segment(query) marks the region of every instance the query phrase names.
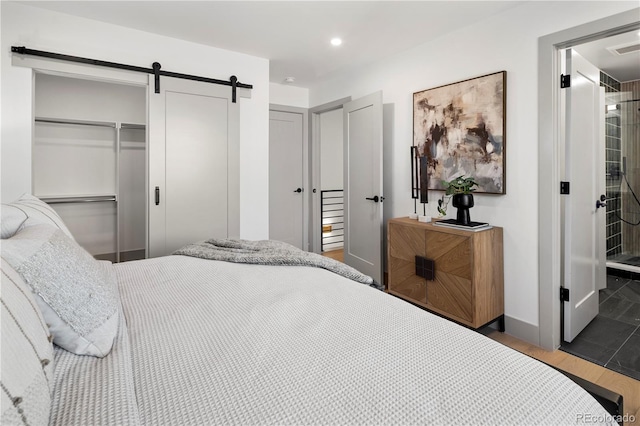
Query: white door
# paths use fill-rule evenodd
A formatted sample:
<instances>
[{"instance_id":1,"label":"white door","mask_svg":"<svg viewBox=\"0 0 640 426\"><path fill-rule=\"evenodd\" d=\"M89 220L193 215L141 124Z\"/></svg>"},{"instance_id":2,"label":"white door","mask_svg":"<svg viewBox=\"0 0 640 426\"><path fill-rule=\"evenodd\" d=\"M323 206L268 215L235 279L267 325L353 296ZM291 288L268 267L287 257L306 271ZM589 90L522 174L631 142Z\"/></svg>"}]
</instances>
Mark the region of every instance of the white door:
<instances>
[{"instance_id":1,"label":"white door","mask_svg":"<svg viewBox=\"0 0 640 426\"><path fill-rule=\"evenodd\" d=\"M291 244L301 249L307 249L304 247L303 216L304 212L303 201L305 197L303 179L303 138L302 113L270 111L269 140L269 238Z\"/></svg>"},{"instance_id":2,"label":"white door","mask_svg":"<svg viewBox=\"0 0 640 426\"><path fill-rule=\"evenodd\" d=\"M346 103L343 107L344 131L344 212L345 216L344 257L345 263L370 276L379 283L383 283L382 260L383 217L383 183L382 168L383 164L382 127L383 118L382 107L382 92L377 92L363 98Z\"/></svg>"},{"instance_id":3,"label":"white door","mask_svg":"<svg viewBox=\"0 0 640 426\"><path fill-rule=\"evenodd\" d=\"M570 194L565 197L565 266L564 285L569 291L569 301L564 301L564 341L571 342L598 314L600 284L606 281L605 234L606 208L597 207L597 202L605 192L605 183L604 104L599 83L599 70L569 48L566 53L566 71L571 77L570 87L564 89L566 96L566 180L570 182Z\"/></svg>"},{"instance_id":4,"label":"white door","mask_svg":"<svg viewBox=\"0 0 640 426\"><path fill-rule=\"evenodd\" d=\"M160 84L161 93L156 94L153 89L149 90L149 257L167 255L187 244L211 238L238 237L239 228L238 125L238 103L231 103L231 91L229 87L193 81L163 77ZM150 78L150 88L154 87L153 74Z\"/></svg>"}]
</instances>

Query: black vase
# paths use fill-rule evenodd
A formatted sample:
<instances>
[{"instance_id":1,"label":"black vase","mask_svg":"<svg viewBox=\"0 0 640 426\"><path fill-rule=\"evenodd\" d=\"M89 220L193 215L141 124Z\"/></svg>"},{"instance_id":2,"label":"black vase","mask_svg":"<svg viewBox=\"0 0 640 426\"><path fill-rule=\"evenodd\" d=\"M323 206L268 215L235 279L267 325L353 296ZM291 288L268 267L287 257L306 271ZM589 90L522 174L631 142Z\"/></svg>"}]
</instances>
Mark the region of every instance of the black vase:
<instances>
[{"instance_id":1,"label":"black vase","mask_svg":"<svg viewBox=\"0 0 640 426\"><path fill-rule=\"evenodd\" d=\"M452 202L453 206L457 208L457 223L463 225L469 225L471 221L469 213L469 208L474 207L474 201L473 194L454 194L452 198Z\"/></svg>"}]
</instances>

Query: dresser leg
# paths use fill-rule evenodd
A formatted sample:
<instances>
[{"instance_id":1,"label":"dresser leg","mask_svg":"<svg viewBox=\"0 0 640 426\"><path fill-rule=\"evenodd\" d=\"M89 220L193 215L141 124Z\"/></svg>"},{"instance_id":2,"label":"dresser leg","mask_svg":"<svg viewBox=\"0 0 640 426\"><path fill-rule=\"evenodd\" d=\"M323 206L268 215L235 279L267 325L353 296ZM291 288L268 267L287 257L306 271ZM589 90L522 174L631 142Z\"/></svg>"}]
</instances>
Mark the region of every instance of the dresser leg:
<instances>
[{"instance_id":1,"label":"dresser leg","mask_svg":"<svg viewBox=\"0 0 640 426\"><path fill-rule=\"evenodd\" d=\"M505 318L504 314L500 316L498 320L498 327L500 332L505 332Z\"/></svg>"}]
</instances>

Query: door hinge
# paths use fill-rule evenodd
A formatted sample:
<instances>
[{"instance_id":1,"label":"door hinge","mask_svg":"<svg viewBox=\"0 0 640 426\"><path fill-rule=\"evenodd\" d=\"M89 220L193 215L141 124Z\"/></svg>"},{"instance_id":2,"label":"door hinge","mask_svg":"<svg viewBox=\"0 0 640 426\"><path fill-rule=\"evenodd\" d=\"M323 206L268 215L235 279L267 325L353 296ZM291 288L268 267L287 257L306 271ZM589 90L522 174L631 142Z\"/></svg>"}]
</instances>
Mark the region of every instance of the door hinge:
<instances>
[{"instance_id":1,"label":"door hinge","mask_svg":"<svg viewBox=\"0 0 640 426\"><path fill-rule=\"evenodd\" d=\"M572 76L568 75L561 74L560 81L560 87L562 88L566 88L571 86L571 77Z\"/></svg>"},{"instance_id":2,"label":"door hinge","mask_svg":"<svg viewBox=\"0 0 640 426\"><path fill-rule=\"evenodd\" d=\"M560 184L560 194L566 195L570 194L570 182L566 181L561 181Z\"/></svg>"},{"instance_id":3,"label":"door hinge","mask_svg":"<svg viewBox=\"0 0 640 426\"><path fill-rule=\"evenodd\" d=\"M570 292L569 289L562 287L560 289L560 300L564 302L566 301L567 303L569 300L569 296Z\"/></svg>"}]
</instances>

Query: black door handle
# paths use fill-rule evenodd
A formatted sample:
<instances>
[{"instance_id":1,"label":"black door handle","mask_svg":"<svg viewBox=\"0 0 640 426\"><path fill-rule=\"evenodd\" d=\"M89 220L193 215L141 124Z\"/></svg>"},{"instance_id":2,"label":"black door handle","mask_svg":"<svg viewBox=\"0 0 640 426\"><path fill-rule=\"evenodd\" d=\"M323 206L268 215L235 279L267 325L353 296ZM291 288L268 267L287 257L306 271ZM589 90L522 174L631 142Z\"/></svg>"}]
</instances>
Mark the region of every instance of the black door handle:
<instances>
[{"instance_id":1,"label":"black door handle","mask_svg":"<svg viewBox=\"0 0 640 426\"><path fill-rule=\"evenodd\" d=\"M160 189L157 185L155 188L155 205L159 205L160 203Z\"/></svg>"},{"instance_id":2,"label":"black door handle","mask_svg":"<svg viewBox=\"0 0 640 426\"><path fill-rule=\"evenodd\" d=\"M606 201L607 199L605 195L603 193L598 200L596 202L596 209L597 209L601 207L606 207L607 205Z\"/></svg>"},{"instance_id":3,"label":"black door handle","mask_svg":"<svg viewBox=\"0 0 640 426\"><path fill-rule=\"evenodd\" d=\"M304 191L300 188L298 188L292 192L299 193L303 192Z\"/></svg>"},{"instance_id":4,"label":"black door handle","mask_svg":"<svg viewBox=\"0 0 640 426\"><path fill-rule=\"evenodd\" d=\"M368 198L367 196L366 200L371 200L377 203L379 201L379 197L377 195L371 198Z\"/></svg>"}]
</instances>

